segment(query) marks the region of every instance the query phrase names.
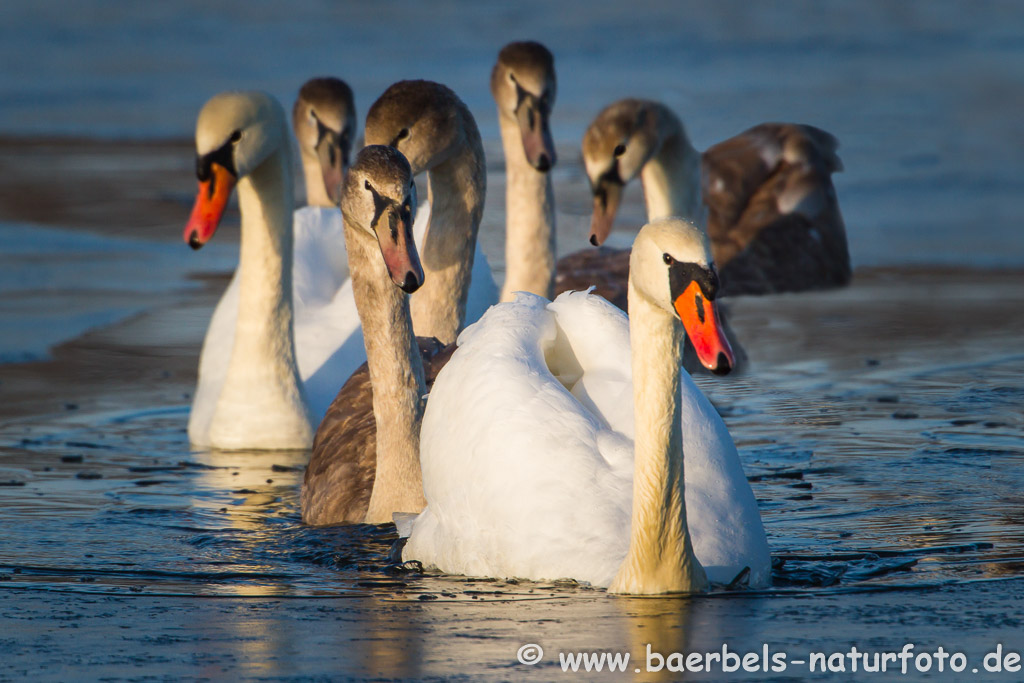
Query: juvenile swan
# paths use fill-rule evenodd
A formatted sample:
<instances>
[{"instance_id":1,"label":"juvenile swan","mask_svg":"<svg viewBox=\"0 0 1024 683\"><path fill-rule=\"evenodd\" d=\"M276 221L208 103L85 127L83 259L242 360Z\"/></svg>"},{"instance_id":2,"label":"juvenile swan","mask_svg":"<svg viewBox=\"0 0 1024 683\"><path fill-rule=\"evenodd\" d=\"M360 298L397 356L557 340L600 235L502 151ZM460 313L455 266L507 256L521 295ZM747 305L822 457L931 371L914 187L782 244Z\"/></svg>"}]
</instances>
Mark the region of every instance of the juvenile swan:
<instances>
[{"instance_id":1,"label":"juvenile swan","mask_svg":"<svg viewBox=\"0 0 1024 683\"><path fill-rule=\"evenodd\" d=\"M678 117L665 104L628 98L609 105L593 121L583 137L583 156L594 199L590 240L596 246L601 245L610 233L623 187L639 174L643 183L648 219L680 215L707 227L714 257L720 268L724 294L763 293L834 287L848 284L851 274L845 230L830 174L841 169L835 137L817 128L794 124L762 124L707 150L702 157L692 146ZM597 257L624 277L627 255Z\"/></svg>"},{"instance_id":2,"label":"juvenile swan","mask_svg":"<svg viewBox=\"0 0 1024 683\"><path fill-rule=\"evenodd\" d=\"M389 521L394 512L419 512L424 505L419 462L419 432L426 386L423 366L413 331L408 294L422 286L424 275L413 240L411 219L416 199L412 171L404 156L392 147L373 145L361 150L345 181L341 200L355 301L363 327L372 396L350 379L338 396L318 434L317 443L303 484L301 505L305 523L322 524L342 521L379 523ZM372 403L371 423L352 417L351 410L368 402Z\"/></svg>"}]
</instances>

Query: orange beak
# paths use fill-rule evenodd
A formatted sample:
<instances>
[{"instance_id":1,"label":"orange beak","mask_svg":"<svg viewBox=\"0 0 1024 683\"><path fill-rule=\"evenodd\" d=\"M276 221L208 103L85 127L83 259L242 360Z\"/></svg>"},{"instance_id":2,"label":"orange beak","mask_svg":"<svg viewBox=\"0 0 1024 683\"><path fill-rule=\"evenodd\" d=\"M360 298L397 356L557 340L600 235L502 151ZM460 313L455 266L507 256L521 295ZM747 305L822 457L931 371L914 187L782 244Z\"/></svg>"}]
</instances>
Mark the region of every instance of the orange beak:
<instances>
[{"instance_id":1,"label":"orange beak","mask_svg":"<svg viewBox=\"0 0 1024 683\"><path fill-rule=\"evenodd\" d=\"M687 288L675 299L674 306L695 349L700 362L713 373L719 375L727 374L735 364L734 354L718 320L717 306L713 300L706 299L697 282L691 282Z\"/></svg>"},{"instance_id":2,"label":"orange beak","mask_svg":"<svg viewBox=\"0 0 1024 683\"><path fill-rule=\"evenodd\" d=\"M199 249L212 237L220 222L228 203L231 192L236 183L236 177L224 167L216 163L210 163L211 177L204 181L200 181L197 196L190 218L184 229L184 241L194 249Z\"/></svg>"}]
</instances>

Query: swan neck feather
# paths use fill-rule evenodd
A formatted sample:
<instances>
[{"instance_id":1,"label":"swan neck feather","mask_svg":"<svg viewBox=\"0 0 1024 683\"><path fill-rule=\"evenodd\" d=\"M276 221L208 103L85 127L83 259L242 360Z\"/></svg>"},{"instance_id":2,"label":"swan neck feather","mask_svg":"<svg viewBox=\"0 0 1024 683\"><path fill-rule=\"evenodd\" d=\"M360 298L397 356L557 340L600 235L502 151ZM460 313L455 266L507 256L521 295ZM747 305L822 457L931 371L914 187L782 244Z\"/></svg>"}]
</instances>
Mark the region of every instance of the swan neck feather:
<instances>
[{"instance_id":1,"label":"swan neck feather","mask_svg":"<svg viewBox=\"0 0 1024 683\"><path fill-rule=\"evenodd\" d=\"M314 207L337 208L337 204L329 198L324 182L323 172L318 157L309 150L302 148L300 154L306 193L306 201L308 206Z\"/></svg>"},{"instance_id":2,"label":"swan neck feather","mask_svg":"<svg viewBox=\"0 0 1024 683\"><path fill-rule=\"evenodd\" d=\"M673 113L665 110L659 113L659 137L661 142L652 158L645 164L641 172L641 178L644 190L648 221L671 216L686 218L699 225L705 225L705 211L701 196L701 158L688 139L683 125Z\"/></svg>"},{"instance_id":3,"label":"swan neck feather","mask_svg":"<svg viewBox=\"0 0 1024 683\"><path fill-rule=\"evenodd\" d=\"M312 444L312 430L295 358L292 288L293 212L291 158L286 146L282 145L257 167L239 180L237 188L241 220L240 257L238 269L239 285L239 305L232 355L211 427L211 444L221 448L242 448L258 442L265 448L306 448ZM248 407L237 415L235 407ZM259 411L250 409L254 402L259 405Z\"/></svg>"},{"instance_id":4,"label":"swan neck feather","mask_svg":"<svg viewBox=\"0 0 1024 683\"><path fill-rule=\"evenodd\" d=\"M694 555L687 524L684 491L684 465L679 394L683 332L674 319L638 290L630 280L628 291L629 300L635 423L633 500L629 547L626 557L610 587L611 592L650 594L699 591L706 588L707 580L703 569Z\"/></svg>"},{"instance_id":5,"label":"swan neck feather","mask_svg":"<svg viewBox=\"0 0 1024 683\"><path fill-rule=\"evenodd\" d=\"M354 297L362 326L373 396L373 408L376 424L376 471L365 522L370 523L390 522L394 512L419 513L425 506L419 457L419 435L426 391L422 361L413 331L408 298L390 279L377 241L367 231L353 227L355 222L346 215L344 225Z\"/></svg>"},{"instance_id":6,"label":"swan neck feather","mask_svg":"<svg viewBox=\"0 0 1024 683\"><path fill-rule=\"evenodd\" d=\"M512 301L516 291L526 291L551 299L553 295L556 243L554 202L551 172L539 172L527 161L518 122L502 114L499 108L499 120L506 164L506 274L501 296L503 302Z\"/></svg>"},{"instance_id":7,"label":"swan neck feather","mask_svg":"<svg viewBox=\"0 0 1024 683\"><path fill-rule=\"evenodd\" d=\"M420 254L425 276L424 283L411 298L411 310L414 330L418 336L435 337L445 344L454 342L463 325L478 232L486 195L485 162L481 141L475 125L465 127L466 140L448 159L428 170L428 197L431 208L430 217Z\"/></svg>"}]
</instances>

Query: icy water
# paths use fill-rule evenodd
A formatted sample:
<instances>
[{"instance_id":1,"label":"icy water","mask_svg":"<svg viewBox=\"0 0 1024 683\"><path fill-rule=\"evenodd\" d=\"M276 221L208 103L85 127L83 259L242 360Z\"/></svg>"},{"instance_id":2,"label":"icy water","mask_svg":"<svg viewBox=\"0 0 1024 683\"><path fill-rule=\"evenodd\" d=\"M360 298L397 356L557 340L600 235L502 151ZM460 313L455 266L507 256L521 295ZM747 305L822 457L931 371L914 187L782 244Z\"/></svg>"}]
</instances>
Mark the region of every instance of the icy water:
<instances>
[{"instance_id":1,"label":"icy water","mask_svg":"<svg viewBox=\"0 0 1024 683\"><path fill-rule=\"evenodd\" d=\"M658 652L786 653L787 670L747 672L750 679L856 678L850 668L828 675L797 662L813 652L895 652L912 642L916 652L961 651L968 661L961 678L1017 680L1020 673L987 671L982 662L989 651L1024 652L1024 285L1023 195L1024 11L1015 3L854 3L755 5L736 3L615 5L520 3L499 9L469 2L337 6L320 2L139 5L85 1L70 11L60 2L11 3L0 8L0 132L0 232L0 680L303 679L560 680L559 652L631 653L627 673L646 666L646 647ZM224 87L264 87L288 102L299 83L314 73L333 72L354 84L361 112L394 79L424 76L449 83L472 107L486 140L490 189L482 240L496 272L502 272L503 172L487 78L496 51L506 40L539 37L555 51L560 78L554 124L561 155L555 175L562 252L582 247L589 203L576 145L588 120L607 102L627 94L661 98L679 110L699 148L768 118L815 123L840 137L846 171L835 178L858 271L853 287L836 292L740 299L730 303L731 320L751 359L744 374L698 380L728 422L761 509L775 561L773 586L765 591L722 590L694 598L618 598L569 582L539 584L428 575L390 560L394 527L306 528L299 523L298 492L308 452L216 453L192 451L184 433L199 344L237 250L230 228L197 255L180 244L180 231L194 186L187 137L202 100ZM617 240L626 243L644 215L636 186L628 192ZM533 642L546 651L535 667L517 663L517 649ZM681 673L642 671L638 680L679 679ZM687 678L725 678L720 664ZM114 141L67 143L62 134ZM55 177L60 187L35 198Z\"/></svg>"}]
</instances>

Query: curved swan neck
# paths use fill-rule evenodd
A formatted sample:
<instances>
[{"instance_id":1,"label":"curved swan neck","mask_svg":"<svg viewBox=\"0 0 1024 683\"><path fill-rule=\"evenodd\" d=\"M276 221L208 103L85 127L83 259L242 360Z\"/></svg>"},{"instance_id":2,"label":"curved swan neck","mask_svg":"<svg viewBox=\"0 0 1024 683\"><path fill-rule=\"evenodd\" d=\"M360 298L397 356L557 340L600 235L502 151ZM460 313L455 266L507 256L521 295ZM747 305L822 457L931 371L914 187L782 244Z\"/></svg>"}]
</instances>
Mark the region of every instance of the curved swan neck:
<instances>
[{"instance_id":1,"label":"curved swan neck","mask_svg":"<svg viewBox=\"0 0 1024 683\"><path fill-rule=\"evenodd\" d=\"M689 141L682 123L671 111L664 107L659 107L657 111L658 117L658 135L660 143L654 156L646 163L641 171L648 221L671 216L685 217L699 225L705 225L705 210L701 196L701 157Z\"/></svg>"},{"instance_id":2,"label":"curved swan neck","mask_svg":"<svg viewBox=\"0 0 1024 683\"><path fill-rule=\"evenodd\" d=\"M232 415L233 406L259 404L261 414L252 429L266 432L266 436L256 440L268 448L305 448L312 443L312 434L295 357L292 298L292 215L293 211L291 157L283 146L251 172L239 179L237 188L241 218L241 237L239 267L239 306L232 354L211 432L214 445L225 448L242 447L254 441L253 432L234 421L245 417ZM240 437L245 443L232 443Z\"/></svg>"},{"instance_id":3,"label":"curved swan neck","mask_svg":"<svg viewBox=\"0 0 1024 683\"><path fill-rule=\"evenodd\" d=\"M551 175L537 170L527 161L518 122L503 114L499 108L499 121L506 163L506 274L500 301L512 301L515 291L526 291L552 299L555 268L556 240L553 191Z\"/></svg>"},{"instance_id":4,"label":"curved swan neck","mask_svg":"<svg viewBox=\"0 0 1024 683\"><path fill-rule=\"evenodd\" d=\"M683 448L680 425L679 376L682 361L683 333L672 317L642 295L630 280L628 290L635 418L634 463L634 482L630 542L626 557L609 590L616 592L642 593L689 592L702 590L707 586L706 574L694 555L687 525L684 490Z\"/></svg>"},{"instance_id":5,"label":"curved swan neck","mask_svg":"<svg viewBox=\"0 0 1024 683\"><path fill-rule=\"evenodd\" d=\"M305 185L307 205L313 207L321 207L334 208L338 206L328 197L324 182L323 173L318 158L306 149L302 149L300 153Z\"/></svg>"},{"instance_id":6,"label":"curved swan neck","mask_svg":"<svg viewBox=\"0 0 1024 683\"><path fill-rule=\"evenodd\" d=\"M390 281L377 240L364 231L353 227L355 222L346 215L344 228L355 301L362 325L373 396L373 408L376 424L376 473L365 521L369 523L391 522L393 512L420 512L425 506L419 457L419 435L426 391L422 361L415 339L407 296Z\"/></svg>"},{"instance_id":7,"label":"curved swan neck","mask_svg":"<svg viewBox=\"0 0 1024 683\"><path fill-rule=\"evenodd\" d=\"M411 297L411 310L414 328L418 336L435 337L445 344L454 342L463 325L478 232L486 194L485 162L482 144L476 125L465 125L466 140L451 157L428 171L428 197L431 207L430 218L420 255L425 277L424 285Z\"/></svg>"}]
</instances>

